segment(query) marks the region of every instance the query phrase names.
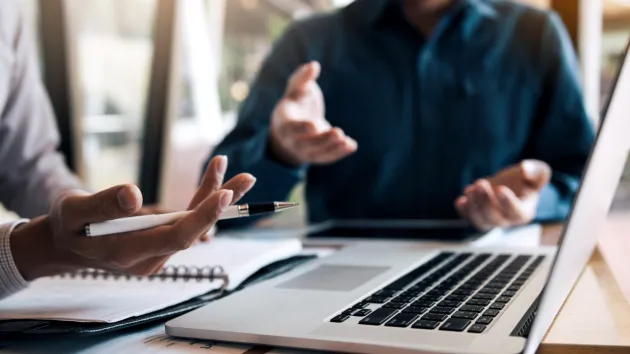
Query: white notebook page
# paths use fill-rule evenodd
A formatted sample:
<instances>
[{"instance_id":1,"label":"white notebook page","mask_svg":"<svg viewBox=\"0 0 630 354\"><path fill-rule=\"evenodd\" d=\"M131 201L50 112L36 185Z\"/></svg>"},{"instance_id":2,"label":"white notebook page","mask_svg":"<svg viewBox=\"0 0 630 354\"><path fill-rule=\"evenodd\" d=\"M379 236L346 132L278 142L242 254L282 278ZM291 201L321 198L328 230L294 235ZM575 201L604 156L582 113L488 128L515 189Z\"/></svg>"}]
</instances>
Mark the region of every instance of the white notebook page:
<instances>
[{"instance_id":1,"label":"white notebook page","mask_svg":"<svg viewBox=\"0 0 630 354\"><path fill-rule=\"evenodd\" d=\"M66 278L52 277L33 281L28 289L0 301L0 320L17 319L43 319L82 322L106 322L111 323L148 313L177 304L221 287L222 280L212 281L181 281L153 279L117 279ZM299 240L267 240L257 241L241 239L225 239L219 238L209 243L198 245L174 255L167 264L188 267L222 266L230 278L229 287L233 288L261 268L271 263L301 253L301 244Z\"/></svg>"}]
</instances>

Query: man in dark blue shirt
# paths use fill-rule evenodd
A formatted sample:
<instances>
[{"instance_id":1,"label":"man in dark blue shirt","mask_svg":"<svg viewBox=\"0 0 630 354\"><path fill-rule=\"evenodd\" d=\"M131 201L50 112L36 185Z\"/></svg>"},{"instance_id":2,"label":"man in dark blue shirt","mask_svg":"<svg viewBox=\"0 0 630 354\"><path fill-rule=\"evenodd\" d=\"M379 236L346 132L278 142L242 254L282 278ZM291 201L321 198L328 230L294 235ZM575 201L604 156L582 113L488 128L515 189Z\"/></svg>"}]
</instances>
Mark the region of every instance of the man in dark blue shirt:
<instances>
[{"instance_id":1,"label":"man in dark blue shirt","mask_svg":"<svg viewBox=\"0 0 630 354\"><path fill-rule=\"evenodd\" d=\"M594 137L594 129L584 110L574 51L559 18L555 14L508 1L476 0L357 0L345 8L293 24L268 56L247 100L243 104L236 129L214 151L230 158L228 177L245 170L258 177L258 183L246 198L250 201L282 200L301 179L306 179L306 194L310 222L352 218L415 218L448 219L463 216L480 229L524 224L534 220L556 220L566 218ZM243 220L222 225L233 226Z\"/></svg>"}]
</instances>

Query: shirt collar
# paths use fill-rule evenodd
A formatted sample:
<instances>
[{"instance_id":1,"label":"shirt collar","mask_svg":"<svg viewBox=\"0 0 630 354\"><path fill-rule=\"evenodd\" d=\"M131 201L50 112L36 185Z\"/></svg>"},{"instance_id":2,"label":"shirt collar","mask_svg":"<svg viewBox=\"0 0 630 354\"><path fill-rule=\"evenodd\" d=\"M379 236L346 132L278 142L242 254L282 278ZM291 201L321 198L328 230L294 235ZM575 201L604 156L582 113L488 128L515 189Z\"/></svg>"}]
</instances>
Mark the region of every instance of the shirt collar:
<instances>
[{"instance_id":1,"label":"shirt collar","mask_svg":"<svg viewBox=\"0 0 630 354\"><path fill-rule=\"evenodd\" d=\"M387 10L388 6L394 6L399 5L403 0L356 0L351 4L347 6L346 11L350 12L353 17L367 25L374 25L383 17ZM481 19L495 19L499 16L495 8L493 8L486 0L459 0L465 9L469 11L474 15L478 15Z\"/></svg>"}]
</instances>

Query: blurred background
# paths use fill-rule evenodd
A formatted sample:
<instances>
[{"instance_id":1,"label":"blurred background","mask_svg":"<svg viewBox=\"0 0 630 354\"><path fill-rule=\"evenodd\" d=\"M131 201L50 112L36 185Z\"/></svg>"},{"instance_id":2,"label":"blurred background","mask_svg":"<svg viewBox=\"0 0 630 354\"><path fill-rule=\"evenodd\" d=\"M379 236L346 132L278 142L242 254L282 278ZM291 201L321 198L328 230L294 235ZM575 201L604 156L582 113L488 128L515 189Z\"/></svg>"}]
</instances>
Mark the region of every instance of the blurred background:
<instances>
[{"instance_id":1,"label":"blurred background","mask_svg":"<svg viewBox=\"0 0 630 354\"><path fill-rule=\"evenodd\" d=\"M330 11L352 0L25 0L21 0L32 35L37 38L42 74L52 99L64 140L63 151L70 165L91 189L98 190L123 182L139 183L147 201L172 209L183 209L193 193L201 171L201 165L213 147L234 127L237 108L249 93L249 86L271 46L291 21L321 11ZM580 57L587 101L595 125L630 33L630 0L522 0L536 6L553 9L559 13L567 26ZM299 187L292 198L299 200L302 192Z\"/></svg>"}]
</instances>

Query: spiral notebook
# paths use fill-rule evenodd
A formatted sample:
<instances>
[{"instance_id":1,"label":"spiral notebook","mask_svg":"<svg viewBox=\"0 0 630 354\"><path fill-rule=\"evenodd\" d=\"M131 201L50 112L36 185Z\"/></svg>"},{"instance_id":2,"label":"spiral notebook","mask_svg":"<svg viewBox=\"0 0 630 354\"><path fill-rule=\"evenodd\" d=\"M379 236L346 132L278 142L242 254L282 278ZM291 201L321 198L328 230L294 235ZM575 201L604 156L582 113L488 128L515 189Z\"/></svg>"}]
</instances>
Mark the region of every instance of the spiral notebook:
<instances>
[{"instance_id":1,"label":"spiral notebook","mask_svg":"<svg viewBox=\"0 0 630 354\"><path fill-rule=\"evenodd\" d=\"M93 270L86 270L61 276L44 278L32 282L28 289L0 301L0 320L22 320L26 319L100 323L113 323L137 316L141 316L200 296L215 290L233 290L250 276L271 263L297 255L303 250L301 243L298 239L270 240L254 240L230 238L218 238L209 243L198 245L174 255L167 263L162 271L150 277L130 277Z\"/></svg>"}]
</instances>

